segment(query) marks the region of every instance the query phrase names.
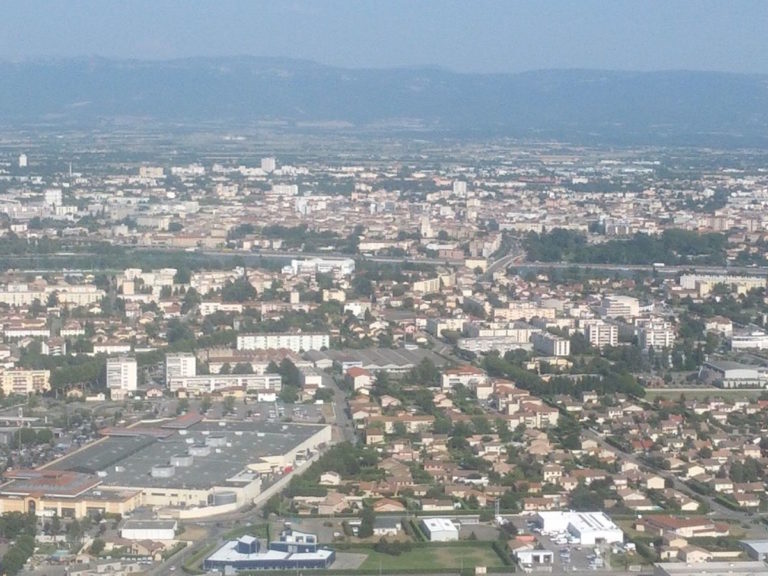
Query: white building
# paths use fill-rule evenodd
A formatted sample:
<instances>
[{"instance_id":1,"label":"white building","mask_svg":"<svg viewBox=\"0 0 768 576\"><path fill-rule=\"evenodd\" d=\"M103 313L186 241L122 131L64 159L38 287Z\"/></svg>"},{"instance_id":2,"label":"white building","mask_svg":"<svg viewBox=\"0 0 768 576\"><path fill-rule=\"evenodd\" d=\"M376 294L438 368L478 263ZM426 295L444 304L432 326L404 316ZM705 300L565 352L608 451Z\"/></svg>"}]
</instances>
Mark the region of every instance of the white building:
<instances>
[{"instance_id":1,"label":"white building","mask_svg":"<svg viewBox=\"0 0 768 576\"><path fill-rule=\"evenodd\" d=\"M283 273L295 275L304 274L313 274L320 273L324 274L333 273L343 276L351 275L355 269L355 261L349 258L328 259L316 258L301 260L292 260L290 266L283 267Z\"/></svg>"},{"instance_id":2,"label":"white building","mask_svg":"<svg viewBox=\"0 0 768 576\"><path fill-rule=\"evenodd\" d=\"M294 184L273 184L271 189L271 193L283 196L297 196L299 191L298 186Z\"/></svg>"},{"instance_id":3,"label":"white building","mask_svg":"<svg viewBox=\"0 0 768 576\"><path fill-rule=\"evenodd\" d=\"M540 527L543 534L570 533L581 545L590 546L600 543L610 544L623 542L624 535L621 529L603 512L581 512L543 511L536 514L535 521Z\"/></svg>"},{"instance_id":4,"label":"white building","mask_svg":"<svg viewBox=\"0 0 768 576\"><path fill-rule=\"evenodd\" d=\"M261 169L265 172L270 173L275 171L276 167L276 159L272 157L261 158L260 165Z\"/></svg>"},{"instance_id":5,"label":"white building","mask_svg":"<svg viewBox=\"0 0 768 576\"><path fill-rule=\"evenodd\" d=\"M438 518L423 518L420 523L423 530L430 542L444 542L457 541L459 538L459 531L456 525L450 519L437 517Z\"/></svg>"},{"instance_id":6,"label":"white building","mask_svg":"<svg viewBox=\"0 0 768 576\"><path fill-rule=\"evenodd\" d=\"M18 167L20 168L24 168L28 167L28 158L26 154L22 153L21 153L18 158Z\"/></svg>"},{"instance_id":7,"label":"white building","mask_svg":"<svg viewBox=\"0 0 768 576\"><path fill-rule=\"evenodd\" d=\"M634 318L639 315L639 300L633 297L617 295L611 295L603 298L600 309L601 315L605 317L613 318L622 317L626 319Z\"/></svg>"},{"instance_id":8,"label":"white building","mask_svg":"<svg viewBox=\"0 0 768 576\"><path fill-rule=\"evenodd\" d=\"M532 336L532 342L535 350L540 353L549 356L570 356L570 340L547 333L534 333Z\"/></svg>"},{"instance_id":9,"label":"white building","mask_svg":"<svg viewBox=\"0 0 768 576\"><path fill-rule=\"evenodd\" d=\"M267 402L270 396L278 394L281 390L281 378L279 374L265 373L267 374L213 374L171 378L168 382L169 389L173 392L183 391L191 395L198 395L218 392L224 390L234 390L239 389L244 391L248 394L264 397Z\"/></svg>"},{"instance_id":10,"label":"white building","mask_svg":"<svg viewBox=\"0 0 768 576\"><path fill-rule=\"evenodd\" d=\"M460 197L466 197L467 193L467 182L457 180L453 182L453 194Z\"/></svg>"},{"instance_id":11,"label":"white building","mask_svg":"<svg viewBox=\"0 0 768 576\"><path fill-rule=\"evenodd\" d=\"M44 203L48 206L61 206L63 203L63 199L62 190L57 188L58 189L46 189L44 192Z\"/></svg>"},{"instance_id":12,"label":"white building","mask_svg":"<svg viewBox=\"0 0 768 576\"><path fill-rule=\"evenodd\" d=\"M196 375L196 359L194 354L189 353L166 354L166 384L167 386L172 378L184 378Z\"/></svg>"},{"instance_id":13,"label":"white building","mask_svg":"<svg viewBox=\"0 0 768 576\"><path fill-rule=\"evenodd\" d=\"M258 333L254 334L245 334L237 336L237 350L259 350L286 349L296 352L327 349L330 345L330 335L319 333Z\"/></svg>"},{"instance_id":14,"label":"white building","mask_svg":"<svg viewBox=\"0 0 768 576\"><path fill-rule=\"evenodd\" d=\"M122 538L129 540L134 540L138 541L142 540L161 541L174 540L176 536L177 524L177 520L128 520L122 528L120 534Z\"/></svg>"},{"instance_id":15,"label":"white building","mask_svg":"<svg viewBox=\"0 0 768 576\"><path fill-rule=\"evenodd\" d=\"M732 350L753 349L763 350L768 349L768 333L758 329L753 329L753 330L735 333L732 334L730 342Z\"/></svg>"},{"instance_id":16,"label":"white building","mask_svg":"<svg viewBox=\"0 0 768 576\"><path fill-rule=\"evenodd\" d=\"M137 362L135 358L124 356L107 358L106 371L107 388L111 391L129 392L137 390Z\"/></svg>"},{"instance_id":17,"label":"white building","mask_svg":"<svg viewBox=\"0 0 768 576\"><path fill-rule=\"evenodd\" d=\"M652 347L656 350L673 347L675 339L675 334L670 322L655 319L639 327L638 334L640 348L647 349Z\"/></svg>"},{"instance_id":18,"label":"white building","mask_svg":"<svg viewBox=\"0 0 768 576\"><path fill-rule=\"evenodd\" d=\"M699 379L706 383L722 388L765 388L768 384L768 370L760 366L741 364L736 362L711 360L704 363L699 370Z\"/></svg>"},{"instance_id":19,"label":"white building","mask_svg":"<svg viewBox=\"0 0 768 576\"><path fill-rule=\"evenodd\" d=\"M611 324L600 320L595 320L586 324L585 335L591 346L601 349L607 346L614 347L618 345L618 328L615 324Z\"/></svg>"}]
</instances>

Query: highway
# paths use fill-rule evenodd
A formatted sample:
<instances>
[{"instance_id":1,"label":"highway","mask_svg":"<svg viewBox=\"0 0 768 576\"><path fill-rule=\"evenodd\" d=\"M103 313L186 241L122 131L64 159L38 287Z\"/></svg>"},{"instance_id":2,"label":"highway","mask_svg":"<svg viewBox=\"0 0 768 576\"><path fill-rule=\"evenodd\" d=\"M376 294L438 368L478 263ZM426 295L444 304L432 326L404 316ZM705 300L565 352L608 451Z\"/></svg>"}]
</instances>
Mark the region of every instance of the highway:
<instances>
[{"instance_id":1,"label":"highway","mask_svg":"<svg viewBox=\"0 0 768 576\"><path fill-rule=\"evenodd\" d=\"M381 256L324 252L276 251L270 250L254 251L232 250L207 250L197 249L190 251L176 248L127 245L122 247L128 252L161 253L185 255L194 255L216 259L241 258L245 264L252 265L264 259L348 258L358 260L386 264L409 264L435 266L454 266L464 264L459 260L406 256ZM510 253L498 259L490 264L483 276L490 278L494 272L503 267L519 270L567 269L576 268L601 271L619 272L638 271L656 271L661 274L673 274L685 272L694 272L702 274L735 274L755 276L768 276L768 267L687 265L675 266L670 265L661 267L650 264L616 264L526 261L522 251L513 249ZM74 269L65 265L74 258L96 256L96 252L59 252L48 254L13 256L4 256L3 261L7 266L13 263L22 266L27 262L42 258L49 260L61 259L63 265L44 269L29 270L24 268L26 272L68 271L74 273L94 272L92 269Z\"/></svg>"}]
</instances>

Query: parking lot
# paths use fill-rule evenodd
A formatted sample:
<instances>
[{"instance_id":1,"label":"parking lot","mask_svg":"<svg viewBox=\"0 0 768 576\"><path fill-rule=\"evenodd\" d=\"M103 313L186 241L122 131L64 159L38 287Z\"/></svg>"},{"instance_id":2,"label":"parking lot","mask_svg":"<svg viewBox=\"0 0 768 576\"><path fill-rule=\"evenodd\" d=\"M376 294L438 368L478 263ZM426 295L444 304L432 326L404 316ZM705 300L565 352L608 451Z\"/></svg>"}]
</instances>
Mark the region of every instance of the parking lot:
<instances>
[{"instance_id":1,"label":"parking lot","mask_svg":"<svg viewBox=\"0 0 768 576\"><path fill-rule=\"evenodd\" d=\"M610 557L612 548L622 549L620 545L601 544L593 546L583 546L571 535L567 533L542 534L531 517L520 517L512 519L520 534L533 534L538 542L545 549L553 552L553 572L604 571L611 570Z\"/></svg>"}]
</instances>

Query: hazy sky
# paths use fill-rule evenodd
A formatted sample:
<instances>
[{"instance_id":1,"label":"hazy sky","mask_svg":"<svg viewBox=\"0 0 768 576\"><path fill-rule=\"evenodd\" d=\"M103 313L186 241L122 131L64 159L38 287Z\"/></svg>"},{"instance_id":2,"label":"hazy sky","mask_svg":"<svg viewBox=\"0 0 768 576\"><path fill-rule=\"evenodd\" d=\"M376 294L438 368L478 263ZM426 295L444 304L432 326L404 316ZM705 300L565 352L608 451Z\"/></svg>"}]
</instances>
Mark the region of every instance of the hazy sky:
<instances>
[{"instance_id":1,"label":"hazy sky","mask_svg":"<svg viewBox=\"0 0 768 576\"><path fill-rule=\"evenodd\" d=\"M378 67L436 65L460 71L497 72L549 68L591 68L643 70L686 69L768 73L768 0L321 0L6 0L0 9L0 58L13 60L44 56L96 56L149 59L242 54L302 58L345 67Z\"/></svg>"}]
</instances>

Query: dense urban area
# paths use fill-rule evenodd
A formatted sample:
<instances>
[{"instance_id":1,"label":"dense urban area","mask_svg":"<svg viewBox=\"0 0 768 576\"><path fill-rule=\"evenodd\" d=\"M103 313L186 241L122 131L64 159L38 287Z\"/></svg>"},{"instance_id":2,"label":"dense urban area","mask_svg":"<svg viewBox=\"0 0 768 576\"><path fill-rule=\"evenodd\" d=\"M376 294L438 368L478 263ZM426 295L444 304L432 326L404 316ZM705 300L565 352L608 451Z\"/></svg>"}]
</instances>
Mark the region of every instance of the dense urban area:
<instances>
[{"instance_id":1,"label":"dense urban area","mask_svg":"<svg viewBox=\"0 0 768 576\"><path fill-rule=\"evenodd\" d=\"M632 573L651 575L765 574L768 566L768 251L768 154L758 151L674 148L607 148L524 141L329 137L320 127L296 138L260 130L195 131L143 128L5 132L0 140L0 542L3 573L11 575L185 574L279 571L343 574Z\"/></svg>"}]
</instances>

